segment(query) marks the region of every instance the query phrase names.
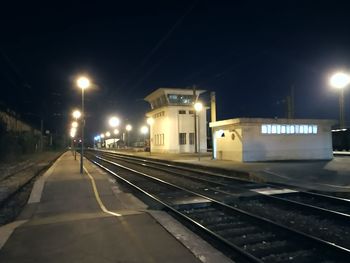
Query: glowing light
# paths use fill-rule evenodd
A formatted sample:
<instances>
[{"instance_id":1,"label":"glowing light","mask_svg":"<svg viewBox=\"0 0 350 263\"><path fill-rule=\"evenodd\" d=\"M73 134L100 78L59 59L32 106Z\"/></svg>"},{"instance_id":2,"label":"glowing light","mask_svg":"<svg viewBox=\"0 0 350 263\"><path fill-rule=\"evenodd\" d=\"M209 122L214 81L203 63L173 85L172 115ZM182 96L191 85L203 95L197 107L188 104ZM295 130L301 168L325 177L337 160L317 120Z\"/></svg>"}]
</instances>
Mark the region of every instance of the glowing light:
<instances>
[{"instance_id":1,"label":"glowing light","mask_svg":"<svg viewBox=\"0 0 350 263\"><path fill-rule=\"evenodd\" d=\"M330 85L336 88L342 89L343 88L347 86L350 82L350 78L349 74L347 74L342 72L338 72L334 74L333 74L331 78L330 79Z\"/></svg>"},{"instance_id":2,"label":"glowing light","mask_svg":"<svg viewBox=\"0 0 350 263\"><path fill-rule=\"evenodd\" d=\"M128 132L132 130L132 127L129 123L127 126L126 124L126 129Z\"/></svg>"},{"instance_id":3,"label":"glowing light","mask_svg":"<svg viewBox=\"0 0 350 263\"><path fill-rule=\"evenodd\" d=\"M116 117L111 117L109 120L109 125L112 127L116 127L120 124L120 120Z\"/></svg>"},{"instance_id":4,"label":"glowing light","mask_svg":"<svg viewBox=\"0 0 350 263\"><path fill-rule=\"evenodd\" d=\"M73 139L76 135L76 131L78 130L74 127L72 127L70 131L70 135Z\"/></svg>"},{"instance_id":5,"label":"glowing light","mask_svg":"<svg viewBox=\"0 0 350 263\"><path fill-rule=\"evenodd\" d=\"M200 102L196 102L194 105L194 110L195 108L196 112L200 112L203 108L203 104Z\"/></svg>"},{"instance_id":6,"label":"glowing light","mask_svg":"<svg viewBox=\"0 0 350 263\"><path fill-rule=\"evenodd\" d=\"M147 119L147 124L149 125L153 125L154 121L155 120L151 117Z\"/></svg>"},{"instance_id":7,"label":"glowing light","mask_svg":"<svg viewBox=\"0 0 350 263\"><path fill-rule=\"evenodd\" d=\"M119 130L118 129L114 129L113 133L116 135L120 134L119 133Z\"/></svg>"},{"instance_id":8,"label":"glowing light","mask_svg":"<svg viewBox=\"0 0 350 263\"><path fill-rule=\"evenodd\" d=\"M85 89L89 87L90 85L90 81L87 77L83 76L82 76L78 78L77 81L77 86L82 89Z\"/></svg>"},{"instance_id":9,"label":"glowing light","mask_svg":"<svg viewBox=\"0 0 350 263\"><path fill-rule=\"evenodd\" d=\"M74 123L73 121L71 125L73 128L77 128L78 126L78 122L74 121Z\"/></svg>"},{"instance_id":10,"label":"glowing light","mask_svg":"<svg viewBox=\"0 0 350 263\"><path fill-rule=\"evenodd\" d=\"M103 138L106 136L104 134L100 134L100 137Z\"/></svg>"},{"instance_id":11,"label":"glowing light","mask_svg":"<svg viewBox=\"0 0 350 263\"><path fill-rule=\"evenodd\" d=\"M148 132L148 127L146 126L142 126L140 130L141 133L143 134L147 134Z\"/></svg>"},{"instance_id":12,"label":"glowing light","mask_svg":"<svg viewBox=\"0 0 350 263\"><path fill-rule=\"evenodd\" d=\"M110 137L111 133L107 131L105 134L106 137Z\"/></svg>"},{"instance_id":13,"label":"glowing light","mask_svg":"<svg viewBox=\"0 0 350 263\"><path fill-rule=\"evenodd\" d=\"M75 110L74 112L73 110L72 116L73 114L73 118L78 119L81 117L81 112L79 110Z\"/></svg>"}]
</instances>

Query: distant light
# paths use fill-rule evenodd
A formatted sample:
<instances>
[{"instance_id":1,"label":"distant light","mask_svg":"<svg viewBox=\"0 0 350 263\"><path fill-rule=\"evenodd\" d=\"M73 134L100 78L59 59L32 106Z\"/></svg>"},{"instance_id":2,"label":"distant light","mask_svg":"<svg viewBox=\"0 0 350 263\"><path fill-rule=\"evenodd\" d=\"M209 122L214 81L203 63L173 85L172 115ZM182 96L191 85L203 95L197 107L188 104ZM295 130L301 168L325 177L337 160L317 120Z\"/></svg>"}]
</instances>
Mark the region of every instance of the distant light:
<instances>
[{"instance_id":1,"label":"distant light","mask_svg":"<svg viewBox=\"0 0 350 263\"><path fill-rule=\"evenodd\" d=\"M100 140L101 137L99 135L95 137L97 138L95 139Z\"/></svg>"},{"instance_id":2,"label":"distant light","mask_svg":"<svg viewBox=\"0 0 350 263\"><path fill-rule=\"evenodd\" d=\"M103 138L106 136L104 134L100 134L100 137Z\"/></svg>"},{"instance_id":3,"label":"distant light","mask_svg":"<svg viewBox=\"0 0 350 263\"><path fill-rule=\"evenodd\" d=\"M344 72L339 72L332 75L332 77L330 79L330 85L333 87L342 89L343 88L347 86L350 82L350 78L349 74L343 73Z\"/></svg>"},{"instance_id":4,"label":"distant light","mask_svg":"<svg viewBox=\"0 0 350 263\"><path fill-rule=\"evenodd\" d=\"M78 78L77 81L77 86L82 89L85 89L89 87L90 85L90 81L87 77L83 76L82 76Z\"/></svg>"},{"instance_id":5,"label":"distant light","mask_svg":"<svg viewBox=\"0 0 350 263\"><path fill-rule=\"evenodd\" d=\"M119 133L119 130L118 129L114 129L113 133L116 135L120 134Z\"/></svg>"},{"instance_id":6,"label":"distant light","mask_svg":"<svg viewBox=\"0 0 350 263\"><path fill-rule=\"evenodd\" d=\"M203 108L203 104L200 102L198 102L194 104L194 107L197 112L200 112Z\"/></svg>"},{"instance_id":7,"label":"distant light","mask_svg":"<svg viewBox=\"0 0 350 263\"><path fill-rule=\"evenodd\" d=\"M75 110L74 112L73 110L72 116L73 114L73 118L78 119L81 117L81 112L79 110Z\"/></svg>"},{"instance_id":8,"label":"distant light","mask_svg":"<svg viewBox=\"0 0 350 263\"><path fill-rule=\"evenodd\" d=\"M147 124L149 125L153 125L154 121L155 120L151 117L147 118Z\"/></svg>"},{"instance_id":9,"label":"distant light","mask_svg":"<svg viewBox=\"0 0 350 263\"><path fill-rule=\"evenodd\" d=\"M140 130L142 134L147 134L148 132L148 127L146 126L142 126Z\"/></svg>"},{"instance_id":10,"label":"distant light","mask_svg":"<svg viewBox=\"0 0 350 263\"><path fill-rule=\"evenodd\" d=\"M73 127L72 127L70 131L70 135L73 139L76 135L76 133L77 129Z\"/></svg>"},{"instance_id":11,"label":"distant light","mask_svg":"<svg viewBox=\"0 0 350 263\"><path fill-rule=\"evenodd\" d=\"M106 132L105 135L106 137L110 137L111 133L110 135L110 132Z\"/></svg>"},{"instance_id":12,"label":"distant light","mask_svg":"<svg viewBox=\"0 0 350 263\"><path fill-rule=\"evenodd\" d=\"M120 124L120 120L116 117L111 117L109 120L109 125L112 127L116 127Z\"/></svg>"},{"instance_id":13,"label":"distant light","mask_svg":"<svg viewBox=\"0 0 350 263\"><path fill-rule=\"evenodd\" d=\"M132 127L129 123L127 126L126 124L126 129L127 131L131 131L132 129Z\"/></svg>"},{"instance_id":14,"label":"distant light","mask_svg":"<svg viewBox=\"0 0 350 263\"><path fill-rule=\"evenodd\" d=\"M77 128L78 126L78 122L74 121L75 122L71 122L73 123L71 124L73 128Z\"/></svg>"}]
</instances>

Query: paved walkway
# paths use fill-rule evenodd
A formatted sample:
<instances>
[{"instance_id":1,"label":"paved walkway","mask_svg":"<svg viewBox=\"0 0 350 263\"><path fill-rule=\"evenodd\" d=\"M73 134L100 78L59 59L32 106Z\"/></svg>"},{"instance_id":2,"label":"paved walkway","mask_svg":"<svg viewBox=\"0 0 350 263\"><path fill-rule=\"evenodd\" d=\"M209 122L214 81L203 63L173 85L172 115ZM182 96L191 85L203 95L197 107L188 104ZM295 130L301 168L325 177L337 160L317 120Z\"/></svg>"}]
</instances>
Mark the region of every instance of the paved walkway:
<instances>
[{"instance_id":1,"label":"paved walkway","mask_svg":"<svg viewBox=\"0 0 350 263\"><path fill-rule=\"evenodd\" d=\"M98 168L86 161L85 164L86 172L83 176L79 174L79 162L74 160L72 154L68 152L62 155L59 159L36 183L28 204L16 222L0 228L0 262L8 263L17 262L39 263L56 262L85 262L113 263L120 262L200 262L197 257L156 221L154 217L144 211L147 207L130 194L123 192L113 180ZM220 258L212 261L221 262Z\"/></svg>"}]
</instances>

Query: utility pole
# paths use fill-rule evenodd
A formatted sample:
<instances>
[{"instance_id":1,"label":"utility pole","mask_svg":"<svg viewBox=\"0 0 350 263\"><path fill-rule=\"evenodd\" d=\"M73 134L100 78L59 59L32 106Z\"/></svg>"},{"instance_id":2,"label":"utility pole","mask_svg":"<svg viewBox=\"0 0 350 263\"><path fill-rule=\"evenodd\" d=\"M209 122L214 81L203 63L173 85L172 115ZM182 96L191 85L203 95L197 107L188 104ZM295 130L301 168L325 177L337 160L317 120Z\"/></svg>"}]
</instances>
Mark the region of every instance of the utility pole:
<instances>
[{"instance_id":1,"label":"utility pole","mask_svg":"<svg viewBox=\"0 0 350 263\"><path fill-rule=\"evenodd\" d=\"M196 116L196 112L194 108L193 107L194 117L194 139L195 149L195 153L197 153L197 133ZM197 100L196 91L196 87L197 86L193 85L193 105L195 104Z\"/></svg>"},{"instance_id":2,"label":"utility pole","mask_svg":"<svg viewBox=\"0 0 350 263\"><path fill-rule=\"evenodd\" d=\"M211 122L216 122L216 96L215 92L211 92L210 94L211 106ZM215 159L214 147L215 139L214 137L213 128L211 129L212 143L212 159Z\"/></svg>"},{"instance_id":3,"label":"utility pole","mask_svg":"<svg viewBox=\"0 0 350 263\"><path fill-rule=\"evenodd\" d=\"M289 119L293 119L294 117L294 106L295 108L294 103L294 86L291 86L290 90L290 94L287 97L287 118Z\"/></svg>"}]
</instances>

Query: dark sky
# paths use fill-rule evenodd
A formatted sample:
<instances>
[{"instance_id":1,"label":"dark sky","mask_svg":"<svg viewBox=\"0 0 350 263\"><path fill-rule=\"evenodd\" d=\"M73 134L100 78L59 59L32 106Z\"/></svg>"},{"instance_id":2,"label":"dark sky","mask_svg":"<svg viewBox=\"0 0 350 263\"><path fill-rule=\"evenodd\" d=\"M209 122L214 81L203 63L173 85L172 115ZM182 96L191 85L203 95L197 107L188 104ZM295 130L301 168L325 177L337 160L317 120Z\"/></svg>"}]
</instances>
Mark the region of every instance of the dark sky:
<instances>
[{"instance_id":1,"label":"dark sky","mask_svg":"<svg viewBox=\"0 0 350 263\"><path fill-rule=\"evenodd\" d=\"M350 70L350 34L349 3L337 1L255 1L117 1L113 4L78 2L61 2L36 5L32 3L25 5L16 2L13 6L2 5L0 19L0 69L1 101L38 125L39 116L44 117L47 128L59 132L66 131L71 110L80 103L80 90L74 87L74 78L81 73L88 74L94 81L96 87L86 92L87 127L91 134L105 129L107 114L116 114L138 127L149 107L142 99L157 87L189 87L193 85L217 93L218 119L241 117L286 117L285 99L292 85L295 89L295 115L299 118L338 118L338 93L328 85L328 75L337 69ZM346 106L346 116L350 117L350 102ZM350 97L346 94L346 104Z\"/></svg>"}]
</instances>

